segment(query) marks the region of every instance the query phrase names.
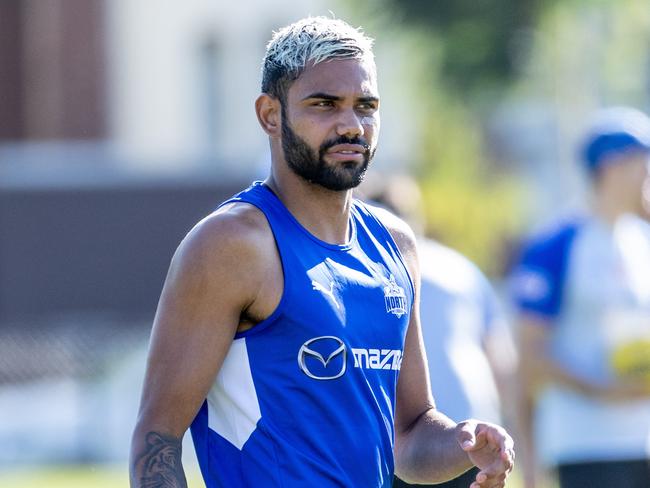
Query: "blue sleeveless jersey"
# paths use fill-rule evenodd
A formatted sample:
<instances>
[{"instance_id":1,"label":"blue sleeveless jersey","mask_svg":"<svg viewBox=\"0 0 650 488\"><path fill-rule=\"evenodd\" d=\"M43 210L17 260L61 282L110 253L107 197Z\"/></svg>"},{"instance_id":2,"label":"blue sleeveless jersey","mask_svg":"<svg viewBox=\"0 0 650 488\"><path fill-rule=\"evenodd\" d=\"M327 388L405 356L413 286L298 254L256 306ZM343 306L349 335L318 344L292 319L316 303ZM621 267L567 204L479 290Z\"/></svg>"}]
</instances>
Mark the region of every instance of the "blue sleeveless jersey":
<instances>
[{"instance_id":1,"label":"blue sleeveless jersey","mask_svg":"<svg viewBox=\"0 0 650 488\"><path fill-rule=\"evenodd\" d=\"M387 230L364 204L355 200L351 211L349 244L333 245L320 240L308 232L264 184L258 182L226 202L247 202L262 211L270 224L280 254L284 276L283 295L277 308L271 316L250 330L237 334L214 383L190 428L202 473L208 488L337 487L391 487L393 474L394 417L396 390L406 332L413 301L413 286L396 244Z\"/></svg>"}]
</instances>

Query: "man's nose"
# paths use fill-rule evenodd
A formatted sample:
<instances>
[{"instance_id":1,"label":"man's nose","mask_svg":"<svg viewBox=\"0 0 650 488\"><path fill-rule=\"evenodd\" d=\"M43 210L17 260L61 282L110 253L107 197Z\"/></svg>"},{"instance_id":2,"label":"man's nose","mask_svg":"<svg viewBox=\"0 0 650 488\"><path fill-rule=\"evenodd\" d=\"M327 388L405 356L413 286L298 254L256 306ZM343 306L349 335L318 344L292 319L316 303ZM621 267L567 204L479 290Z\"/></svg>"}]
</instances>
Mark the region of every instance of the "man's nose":
<instances>
[{"instance_id":1,"label":"man's nose","mask_svg":"<svg viewBox=\"0 0 650 488\"><path fill-rule=\"evenodd\" d=\"M337 135L344 136L351 138L359 137L364 135L364 128L361 122L362 117L352 109L341 111L341 113L337 128Z\"/></svg>"}]
</instances>

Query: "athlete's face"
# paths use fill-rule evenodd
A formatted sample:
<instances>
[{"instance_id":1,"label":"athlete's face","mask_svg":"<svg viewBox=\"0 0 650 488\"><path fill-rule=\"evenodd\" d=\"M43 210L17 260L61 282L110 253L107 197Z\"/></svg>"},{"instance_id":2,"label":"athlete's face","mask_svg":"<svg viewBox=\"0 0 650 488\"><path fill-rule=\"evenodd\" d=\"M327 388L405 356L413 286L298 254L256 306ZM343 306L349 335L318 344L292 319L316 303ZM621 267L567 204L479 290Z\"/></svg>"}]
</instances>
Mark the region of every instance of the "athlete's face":
<instances>
[{"instance_id":1,"label":"athlete's face","mask_svg":"<svg viewBox=\"0 0 650 488\"><path fill-rule=\"evenodd\" d=\"M641 199L642 213L646 218L650 218L650 157L646 154L643 159L645 164L641 163L643 167L640 172L640 176L642 180L641 191Z\"/></svg>"},{"instance_id":2,"label":"athlete's face","mask_svg":"<svg viewBox=\"0 0 650 488\"><path fill-rule=\"evenodd\" d=\"M648 176L648 155L643 152L638 152L629 158L629 161L621 165L621 173L622 186L628 190L632 208L638 213L644 213L644 184Z\"/></svg>"},{"instance_id":3,"label":"athlete's face","mask_svg":"<svg viewBox=\"0 0 650 488\"><path fill-rule=\"evenodd\" d=\"M648 195L649 188L648 176L649 162L647 153L640 151L636 151L621 155L619 161L605 165L602 169L605 177L609 178L611 186L618 188L617 199L622 204L631 212L642 214L646 211L643 207L648 207L647 199L650 195Z\"/></svg>"},{"instance_id":4,"label":"athlete's face","mask_svg":"<svg viewBox=\"0 0 650 488\"><path fill-rule=\"evenodd\" d=\"M308 181L334 191L348 190L360 184L376 149L376 139L379 129L379 101L374 64L366 60L332 60L307 68L290 87L282 111L282 146L286 162L293 172Z\"/></svg>"}]
</instances>

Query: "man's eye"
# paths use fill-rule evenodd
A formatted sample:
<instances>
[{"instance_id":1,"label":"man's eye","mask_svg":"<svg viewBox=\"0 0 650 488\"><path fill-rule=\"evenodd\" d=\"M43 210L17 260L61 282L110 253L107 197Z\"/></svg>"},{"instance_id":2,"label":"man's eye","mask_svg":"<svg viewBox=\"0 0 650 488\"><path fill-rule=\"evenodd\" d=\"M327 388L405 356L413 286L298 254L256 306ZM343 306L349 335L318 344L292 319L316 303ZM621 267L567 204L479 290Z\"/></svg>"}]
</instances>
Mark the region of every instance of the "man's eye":
<instances>
[{"instance_id":1,"label":"man's eye","mask_svg":"<svg viewBox=\"0 0 650 488\"><path fill-rule=\"evenodd\" d=\"M333 102L329 100L321 100L314 103L314 106L321 107L329 107L333 106Z\"/></svg>"},{"instance_id":2,"label":"man's eye","mask_svg":"<svg viewBox=\"0 0 650 488\"><path fill-rule=\"evenodd\" d=\"M376 105L371 103L363 103L358 105L357 109L360 111L365 112L372 112L376 111Z\"/></svg>"}]
</instances>

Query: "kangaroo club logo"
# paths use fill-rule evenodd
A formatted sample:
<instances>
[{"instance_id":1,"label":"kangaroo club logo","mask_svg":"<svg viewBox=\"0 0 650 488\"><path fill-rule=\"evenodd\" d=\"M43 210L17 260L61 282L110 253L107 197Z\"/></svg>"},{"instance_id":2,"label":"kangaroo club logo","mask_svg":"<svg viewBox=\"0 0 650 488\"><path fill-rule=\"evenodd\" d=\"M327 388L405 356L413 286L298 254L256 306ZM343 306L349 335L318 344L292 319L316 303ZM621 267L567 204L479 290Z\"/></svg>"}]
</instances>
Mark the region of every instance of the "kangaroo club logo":
<instances>
[{"instance_id":1,"label":"kangaroo club logo","mask_svg":"<svg viewBox=\"0 0 650 488\"><path fill-rule=\"evenodd\" d=\"M389 279L384 278L384 294L386 310L387 313L391 313L395 315L399 318L407 313L406 302L406 296L403 288L398 285L393 275L391 274Z\"/></svg>"}]
</instances>

